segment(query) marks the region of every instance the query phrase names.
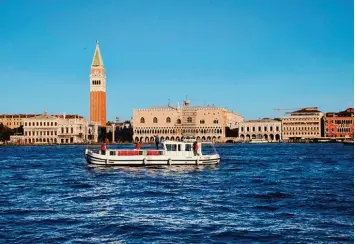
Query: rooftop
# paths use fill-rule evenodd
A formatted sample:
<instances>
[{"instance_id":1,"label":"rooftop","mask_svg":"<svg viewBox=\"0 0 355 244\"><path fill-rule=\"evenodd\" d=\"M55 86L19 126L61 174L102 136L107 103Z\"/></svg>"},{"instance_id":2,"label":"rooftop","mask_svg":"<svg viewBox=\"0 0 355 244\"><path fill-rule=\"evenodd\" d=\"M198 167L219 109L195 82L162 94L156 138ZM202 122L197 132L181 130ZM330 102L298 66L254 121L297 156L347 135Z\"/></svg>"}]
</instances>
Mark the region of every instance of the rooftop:
<instances>
[{"instance_id":1,"label":"rooftop","mask_svg":"<svg viewBox=\"0 0 355 244\"><path fill-rule=\"evenodd\" d=\"M38 116L41 114L0 114L0 118L28 118Z\"/></svg>"},{"instance_id":2,"label":"rooftop","mask_svg":"<svg viewBox=\"0 0 355 244\"><path fill-rule=\"evenodd\" d=\"M257 122L255 123L261 122L259 123L268 122L278 122L282 120L278 118L272 118L274 119L270 118L262 118L264 119L259 119L251 120L241 121L244 122Z\"/></svg>"},{"instance_id":3,"label":"rooftop","mask_svg":"<svg viewBox=\"0 0 355 244\"><path fill-rule=\"evenodd\" d=\"M65 115L61 114L54 115L50 115L46 113L42 114L0 114L0 118L29 118L43 116L53 116L59 118L64 118L64 115L66 119L79 118L83 118L85 117L75 114L69 114Z\"/></svg>"},{"instance_id":4,"label":"rooftop","mask_svg":"<svg viewBox=\"0 0 355 244\"><path fill-rule=\"evenodd\" d=\"M328 112L327 111L326 116L336 117L340 116L338 117L353 117L354 113L354 109L352 108L347 108L346 110L338 112Z\"/></svg>"},{"instance_id":5,"label":"rooftop","mask_svg":"<svg viewBox=\"0 0 355 244\"><path fill-rule=\"evenodd\" d=\"M303 108L303 109L292 112L293 113L307 113L322 112L318 110L318 107L305 107L307 108Z\"/></svg>"}]
</instances>

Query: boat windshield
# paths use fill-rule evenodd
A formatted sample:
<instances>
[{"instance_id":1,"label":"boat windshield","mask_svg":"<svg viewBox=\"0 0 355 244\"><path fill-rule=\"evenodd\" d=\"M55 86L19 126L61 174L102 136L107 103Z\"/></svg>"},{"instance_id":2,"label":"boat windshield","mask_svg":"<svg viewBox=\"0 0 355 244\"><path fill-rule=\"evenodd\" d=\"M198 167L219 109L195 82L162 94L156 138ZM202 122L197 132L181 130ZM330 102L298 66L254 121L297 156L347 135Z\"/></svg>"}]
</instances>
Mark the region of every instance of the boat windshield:
<instances>
[{"instance_id":1,"label":"boat windshield","mask_svg":"<svg viewBox=\"0 0 355 244\"><path fill-rule=\"evenodd\" d=\"M217 152L213 144L211 143L203 143L202 146L202 154L205 155L212 155L217 154Z\"/></svg>"},{"instance_id":2,"label":"boat windshield","mask_svg":"<svg viewBox=\"0 0 355 244\"><path fill-rule=\"evenodd\" d=\"M169 151L183 151L183 145L179 144L166 144L165 147L166 145L166 150Z\"/></svg>"}]
</instances>

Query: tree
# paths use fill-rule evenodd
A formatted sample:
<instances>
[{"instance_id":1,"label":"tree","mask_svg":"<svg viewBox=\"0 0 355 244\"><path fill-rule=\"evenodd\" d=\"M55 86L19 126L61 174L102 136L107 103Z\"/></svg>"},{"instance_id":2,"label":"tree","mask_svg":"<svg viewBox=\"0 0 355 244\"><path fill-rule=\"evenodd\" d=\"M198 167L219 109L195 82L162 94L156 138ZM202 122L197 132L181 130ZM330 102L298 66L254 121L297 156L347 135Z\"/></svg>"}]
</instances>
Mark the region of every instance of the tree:
<instances>
[{"instance_id":1,"label":"tree","mask_svg":"<svg viewBox=\"0 0 355 244\"><path fill-rule=\"evenodd\" d=\"M13 130L12 130L6 126L4 126L1 122L0 127L0 141L6 141L10 140L10 136L14 134Z\"/></svg>"}]
</instances>

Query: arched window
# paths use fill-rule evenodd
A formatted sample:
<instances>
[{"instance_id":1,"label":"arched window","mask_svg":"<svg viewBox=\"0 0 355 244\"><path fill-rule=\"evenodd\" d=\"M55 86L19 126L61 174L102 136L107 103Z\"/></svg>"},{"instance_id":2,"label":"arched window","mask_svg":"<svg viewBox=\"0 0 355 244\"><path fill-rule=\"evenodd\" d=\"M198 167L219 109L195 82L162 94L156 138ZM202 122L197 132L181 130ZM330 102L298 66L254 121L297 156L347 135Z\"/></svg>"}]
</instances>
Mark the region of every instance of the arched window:
<instances>
[{"instance_id":1,"label":"arched window","mask_svg":"<svg viewBox=\"0 0 355 244\"><path fill-rule=\"evenodd\" d=\"M192 123L192 118L190 117L188 117L187 120L188 123Z\"/></svg>"},{"instance_id":2,"label":"arched window","mask_svg":"<svg viewBox=\"0 0 355 244\"><path fill-rule=\"evenodd\" d=\"M218 124L218 120L216 119L213 122L214 124ZM253 131L254 131L255 129ZM253 127L254 128L254 127Z\"/></svg>"},{"instance_id":3,"label":"arched window","mask_svg":"<svg viewBox=\"0 0 355 244\"><path fill-rule=\"evenodd\" d=\"M171 123L171 121L170 117L167 117L166 119L166 123Z\"/></svg>"},{"instance_id":4,"label":"arched window","mask_svg":"<svg viewBox=\"0 0 355 244\"><path fill-rule=\"evenodd\" d=\"M145 120L143 116L142 118L141 116L140 123L145 123Z\"/></svg>"},{"instance_id":5,"label":"arched window","mask_svg":"<svg viewBox=\"0 0 355 244\"><path fill-rule=\"evenodd\" d=\"M200 120L200 124L205 124L205 120L201 119L203 120Z\"/></svg>"},{"instance_id":6,"label":"arched window","mask_svg":"<svg viewBox=\"0 0 355 244\"><path fill-rule=\"evenodd\" d=\"M181 120L179 118L177 121L177 124L181 124Z\"/></svg>"},{"instance_id":7,"label":"arched window","mask_svg":"<svg viewBox=\"0 0 355 244\"><path fill-rule=\"evenodd\" d=\"M158 120L155 116L153 119L153 123L158 123Z\"/></svg>"}]
</instances>

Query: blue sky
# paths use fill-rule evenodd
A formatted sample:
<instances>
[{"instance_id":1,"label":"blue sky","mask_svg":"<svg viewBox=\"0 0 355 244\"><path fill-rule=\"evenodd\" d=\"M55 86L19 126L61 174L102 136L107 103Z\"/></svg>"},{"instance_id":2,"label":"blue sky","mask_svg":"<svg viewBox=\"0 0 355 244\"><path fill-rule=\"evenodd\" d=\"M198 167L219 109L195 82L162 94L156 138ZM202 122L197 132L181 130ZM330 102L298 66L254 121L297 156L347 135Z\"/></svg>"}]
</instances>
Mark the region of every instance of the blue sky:
<instances>
[{"instance_id":1,"label":"blue sky","mask_svg":"<svg viewBox=\"0 0 355 244\"><path fill-rule=\"evenodd\" d=\"M272 108L298 108L308 106L318 106L321 111L338 111L354 105L354 80L353 41L354 33L353 0L243 0L193 0L160 0L126 0L88 0L84 1L62 0L53 1L33 0L1 0L0 5L0 83L2 92L0 98L0 113L40 113L46 110L50 113L77 113L89 118L89 73L95 47L95 41L99 40L107 77L107 119L112 120L117 116L128 120L132 115L132 109L164 104L182 102L187 94L192 104L213 104L236 111L247 119L278 116Z\"/></svg>"}]
</instances>

